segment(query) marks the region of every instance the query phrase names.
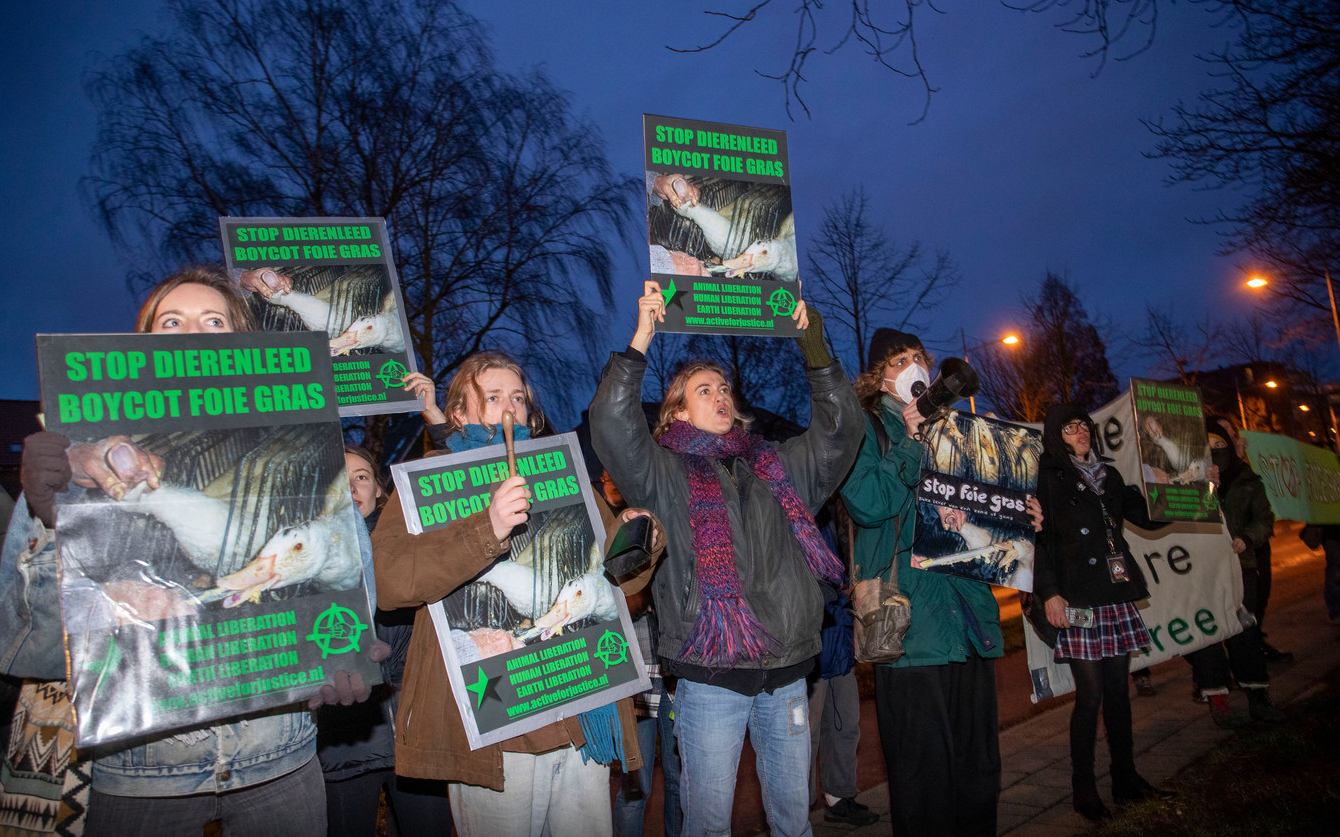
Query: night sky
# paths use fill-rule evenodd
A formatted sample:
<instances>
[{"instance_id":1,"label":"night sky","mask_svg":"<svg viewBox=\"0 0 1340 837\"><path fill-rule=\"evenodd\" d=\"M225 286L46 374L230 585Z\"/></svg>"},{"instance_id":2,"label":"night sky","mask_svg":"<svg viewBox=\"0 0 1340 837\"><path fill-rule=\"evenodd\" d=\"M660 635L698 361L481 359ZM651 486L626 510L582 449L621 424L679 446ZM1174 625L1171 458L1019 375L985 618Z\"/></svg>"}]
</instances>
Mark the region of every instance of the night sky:
<instances>
[{"instance_id":1,"label":"night sky","mask_svg":"<svg viewBox=\"0 0 1340 837\"><path fill-rule=\"evenodd\" d=\"M1096 59L1080 57L1093 43L1055 28L1062 16L1020 13L983 0L943 0L941 16L923 10L919 19L921 58L938 92L920 125L923 92L917 82L895 76L849 46L834 56L814 55L804 90L813 117L787 121L781 87L753 72L779 70L794 39L791 15L774 13L707 54L682 55L665 48L707 42L721 27L702 8L744 8L745 2L464 2L463 6L486 21L499 65L514 72L540 66L569 97L576 112L598 125L614 169L641 181L643 112L788 130L800 256L825 207L850 188L864 184L874 213L894 240L948 248L965 276L956 298L931 317L921 335L943 351L956 343L960 325L970 341L997 337L1020 321L1020 294L1035 292L1044 269L1067 275L1091 313L1111 323L1116 334L1143 328L1145 302L1172 307L1189 322L1205 313L1226 319L1250 310L1238 257L1216 256L1221 230L1188 222L1238 205L1242 195L1165 186L1168 164L1142 157L1155 143L1139 119L1157 119L1213 81L1196 57L1232 38L1231 30L1211 28L1208 14L1184 4L1162 8L1153 48L1129 61L1110 61L1095 79ZM83 72L152 31L163 16L160 2L125 0L112 10L70 0L51 0L25 9L1 31L5 160L0 175L11 304L3 308L1 398L37 398L33 333L128 330L136 307L123 282L127 268L77 193L94 138L95 116L80 84ZM646 242L635 239L620 259L610 349L629 337L646 264ZM1119 378L1143 374L1147 365L1114 342L1109 354Z\"/></svg>"}]
</instances>

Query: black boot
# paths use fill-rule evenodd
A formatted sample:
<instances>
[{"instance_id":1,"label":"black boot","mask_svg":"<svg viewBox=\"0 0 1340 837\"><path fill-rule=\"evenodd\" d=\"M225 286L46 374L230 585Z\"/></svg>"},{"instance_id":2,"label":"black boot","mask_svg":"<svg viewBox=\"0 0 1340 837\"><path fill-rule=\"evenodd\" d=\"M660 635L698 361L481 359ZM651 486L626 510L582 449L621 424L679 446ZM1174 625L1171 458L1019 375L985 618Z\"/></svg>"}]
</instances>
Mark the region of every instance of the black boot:
<instances>
[{"instance_id":1,"label":"black boot","mask_svg":"<svg viewBox=\"0 0 1340 837\"><path fill-rule=\"evenodd\" d=\"M1096 822L1112 818L1112 814L1103 802L1098 793L1095 779L1092 775L1082 776L1077 773L1072 773L1072 790L1073 794L1072 803L1074 810L1090 821Z\"/></svg>"},{"instance_id":2,"label":"black boot","mask_svg":"<svg viewBox=\"0 0 1340 837\"><path fill-rule=\"evenodd\" d=\"M1257 721L1271 723L1283 722L1287 718L1282 711L1273 705L1265 688L1250 688L1244 690L1247 694L1249 705L1249 712L1252 718Z\"/></svg>"},{"instance_id":3,"label":"black boot","mask_svg":"<svg viewBox=\"0 0 1340 837\"><path fill-rule=\"evenodd\" d=\"M1113 796L1116 803L1121 805L1153 799L1165 801L1171 800L1178 795L1175 791L1155 787L1137 773L1133 771L1126 775L1119 775L1114 770L1113 777Z\"/></svg>"}]
</instances>

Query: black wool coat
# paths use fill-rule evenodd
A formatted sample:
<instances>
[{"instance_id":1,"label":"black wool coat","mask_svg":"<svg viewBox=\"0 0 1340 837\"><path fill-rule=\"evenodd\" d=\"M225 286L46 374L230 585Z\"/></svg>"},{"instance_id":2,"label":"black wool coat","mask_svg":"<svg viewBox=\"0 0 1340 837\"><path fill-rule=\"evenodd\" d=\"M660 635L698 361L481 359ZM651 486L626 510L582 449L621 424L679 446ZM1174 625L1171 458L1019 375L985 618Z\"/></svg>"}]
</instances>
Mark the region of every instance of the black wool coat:
<instances>
[{"instance_id":1,"label":"black wool coat","mask_svg":"<svg viewBox=\"0 0 1340 837\"><path fill-rule=\"evenodd\" d=\"M1147 597L1148 593L1143 573L1131 554L1123 533L1123 522L1128 520L1142 528L1158 528L1149 518L1143 495L1133 486L1127 486L1115 468L1108 463L1102 498L1086 483L1073 466L1048 453L1041 457L1037 491L1044 518L1043 527L1036 537L1034 592L1042 602L1060 594L1074 607L1089 607L1135 601ZM1110 553L1103 511L1104 505L1114 525L1113 539L1117 551L1125 557L1128 581L1112 582L1107 559Z\"/></svg>"}]
</instances>

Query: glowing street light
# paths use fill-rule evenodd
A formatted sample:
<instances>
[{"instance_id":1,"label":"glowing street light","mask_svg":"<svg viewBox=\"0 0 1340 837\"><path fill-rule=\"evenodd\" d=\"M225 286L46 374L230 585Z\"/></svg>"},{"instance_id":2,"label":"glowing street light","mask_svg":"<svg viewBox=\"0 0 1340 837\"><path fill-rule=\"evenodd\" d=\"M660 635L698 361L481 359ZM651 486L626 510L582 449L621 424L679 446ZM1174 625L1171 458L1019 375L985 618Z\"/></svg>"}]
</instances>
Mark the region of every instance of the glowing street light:
<instances>
[{"instance_id":1,"label":"glowing street light","mask_svg":"<svg viewBox=\"0 0 1340 837\"><path fill-rule=\"evenodd\" d=\"M1340 313L1337 309L1334 291L1329 271L1324 273L1329 301L1338 343L1340 346ZM1253 275L1245 284L1249 287L1255 289L1266 287L1269 283L1265 277L1258 275ZM1340 432L1334 436L1337 452L1340 452ZM1333 408L1330 408L1330 401L1328 396L1327 402L1331 412L1333 426L1336 422ZM1274 388L1278 385L1273 381L1268 381L1265 386Z\"/></svg>"}]
</instances>

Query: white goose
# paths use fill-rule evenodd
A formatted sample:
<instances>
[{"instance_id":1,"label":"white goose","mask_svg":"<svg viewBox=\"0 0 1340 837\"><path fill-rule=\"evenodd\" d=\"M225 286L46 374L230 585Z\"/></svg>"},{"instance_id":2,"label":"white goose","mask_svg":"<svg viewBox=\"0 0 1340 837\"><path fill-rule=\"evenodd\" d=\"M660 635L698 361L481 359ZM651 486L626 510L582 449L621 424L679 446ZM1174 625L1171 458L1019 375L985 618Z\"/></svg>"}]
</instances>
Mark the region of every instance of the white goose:
<instances>
[{"instance_id":1,"label":"white goose","mask_svg":"<svg viewBox=\"0 0 1340 837\"><path fill-rule=\"evenodd\" d=\"M347 475L342 471L331 483L322 513L306 522L282 528L273 534L252 561L235 572L218 578L214 589L199 596L204 602L223 598L225 607L235 607L247 601L256 601L262 592L311 581L322 591L339 591L356 589L362 578L362 566Z\"/></svg>"},{"instance_id":2,"label":"white goose","mask_svg":"<svg viewBox=\"0 0 1340 837\"><path fill-rule=\"evenodd\" d=\"M352 350L373 347L379 347L388 352L404 352L406 347L405 337L402 331L394 296L387 295L381 313L357 318L336 337L330 340L330 348L331 356L348 355Z\"/></svg>"}]
</instances>

